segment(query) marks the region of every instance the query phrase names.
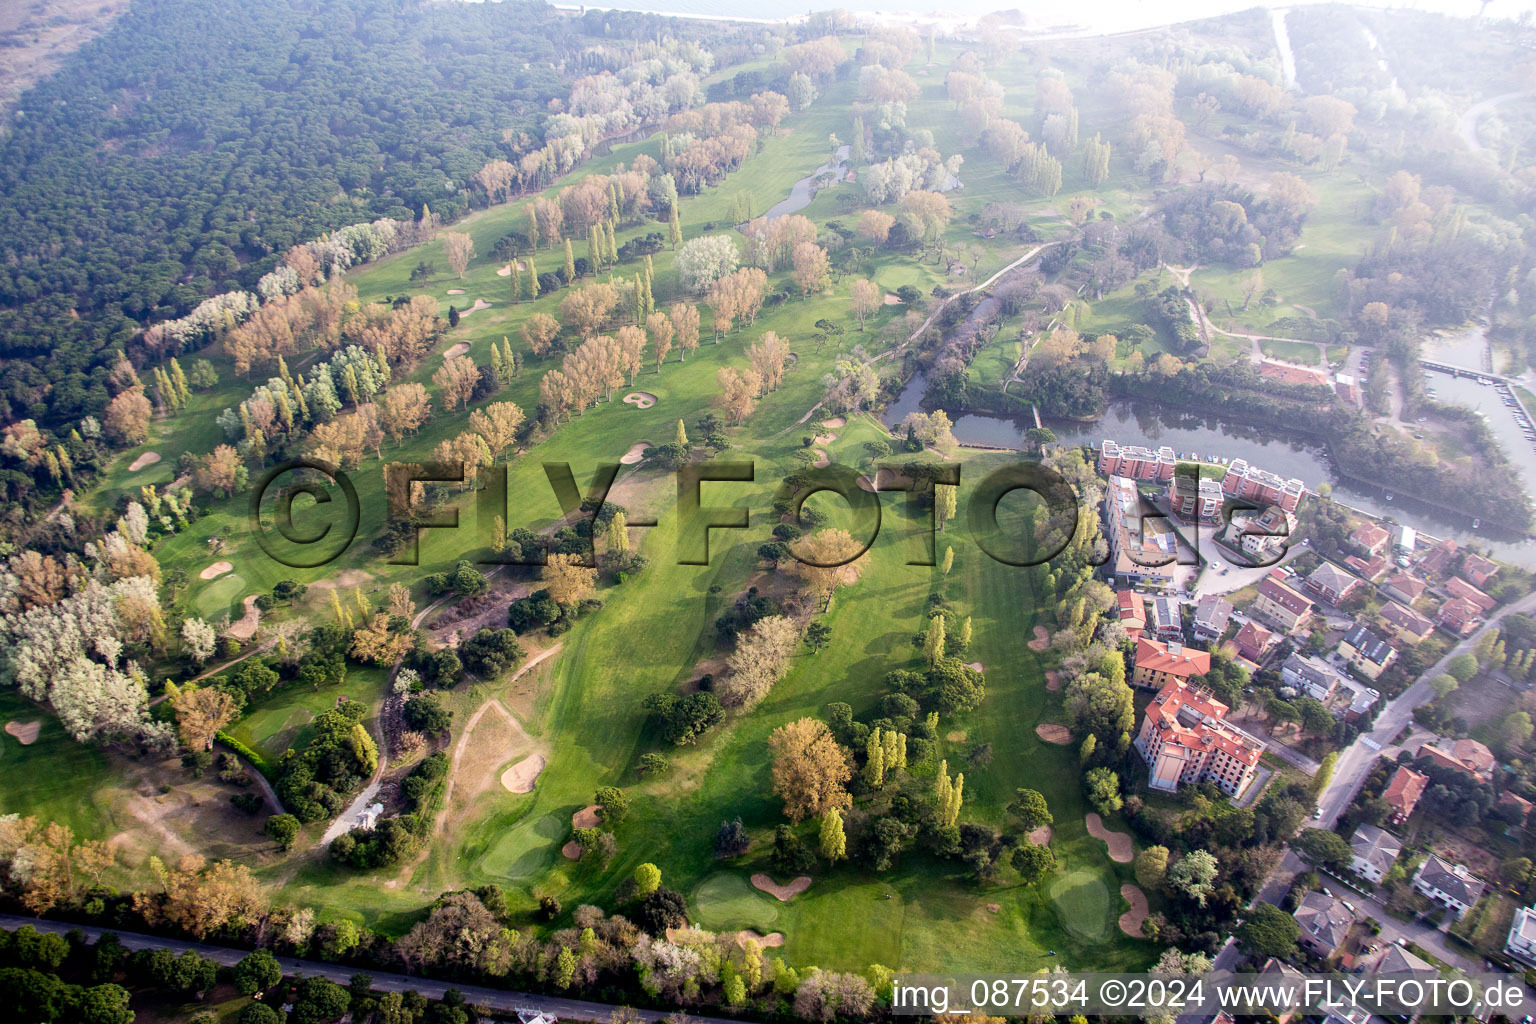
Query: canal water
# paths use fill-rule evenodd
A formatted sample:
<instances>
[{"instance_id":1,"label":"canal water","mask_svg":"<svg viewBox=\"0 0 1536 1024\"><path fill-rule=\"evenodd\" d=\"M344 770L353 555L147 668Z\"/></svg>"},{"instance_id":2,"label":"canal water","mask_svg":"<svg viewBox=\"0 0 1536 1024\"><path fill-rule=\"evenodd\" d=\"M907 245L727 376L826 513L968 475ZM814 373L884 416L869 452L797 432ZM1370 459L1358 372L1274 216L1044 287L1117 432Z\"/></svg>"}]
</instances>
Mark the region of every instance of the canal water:
<instances>
[{"instance_id":1,"label":"canal water","mask_svg":"<svg viewBox=\"0 0 1536 1024\"><path fill-rule=\"evenodd\" d=\"M1492 550L1496 557L1536 570L1536 542L1472 526L1472 519L1455 516L1404 495L1385 492L1339 476L1324 446L1302 434L1285 435L1213 416L1125 401L1112 403L1102 418L1092 421L1043 420L1064 444L1097 446L1106 438L1122 445L1169 446L1181 455L1216 461L1239 459L1285 478L1297 477L1310 488L1328 481L1335 500L1376 516L1389 517L1435 537L1452 537L1463 543L1475 542ZM962 444L1021 449L1028 446L1023 437L1033 421L972 414L953 415L955 436ZM886 424L893 426L911 412L920 410L927 377L917 373L886 413ZM1447 401L1459 401L1460 389L1441 389L1437 379L1436 388ZM1498 403L1493 390L1464 381L1467 387L1488 392L1488 400ZM1519 452L1508 452L1520 468L1526 468ZM1527 443L1524 452L1533 456L1532 465L1536 471L1536 456Z\"/></svg>"}]
</instances>

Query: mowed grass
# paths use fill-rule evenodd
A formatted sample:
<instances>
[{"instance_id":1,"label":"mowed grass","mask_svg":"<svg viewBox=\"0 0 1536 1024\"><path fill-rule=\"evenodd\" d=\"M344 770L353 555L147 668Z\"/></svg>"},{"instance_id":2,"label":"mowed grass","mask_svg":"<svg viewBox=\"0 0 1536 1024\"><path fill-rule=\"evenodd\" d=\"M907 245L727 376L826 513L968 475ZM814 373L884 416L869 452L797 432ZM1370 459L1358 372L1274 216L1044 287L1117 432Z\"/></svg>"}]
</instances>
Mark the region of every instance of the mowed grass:
<instances>
[{"instance_id":1,"label":"mowed grass","mask_svg":"<svg viewBox=\"0 0 1536 1024\"><path fill-rule=\"evenodd\" d=\"M743 873L720 872L708 877L695 888L690 903L699 924L706 928L722 931L745 928L752 928L764 933L771 931L779 918L779 909L775 898L754 888Z\"/></svg>"},{"instance_id":2,"label":"mowed grass","mask_svg":"<svg viewBox=\"0 0 1536 1024\"><path fill-rule=\"evenodd\" d=\"M307 689L296 682L252 702L240 719L227 730L234 738L256 750L273 765L288 748L303 749L311 735L310 725L318 715L333 708L344 699L362 702L375 708L387 691L388 669L349 664L346 680L338 685ZM377 736L376 722L370 719L366 723Z\"/></svg>"}]
</instances>

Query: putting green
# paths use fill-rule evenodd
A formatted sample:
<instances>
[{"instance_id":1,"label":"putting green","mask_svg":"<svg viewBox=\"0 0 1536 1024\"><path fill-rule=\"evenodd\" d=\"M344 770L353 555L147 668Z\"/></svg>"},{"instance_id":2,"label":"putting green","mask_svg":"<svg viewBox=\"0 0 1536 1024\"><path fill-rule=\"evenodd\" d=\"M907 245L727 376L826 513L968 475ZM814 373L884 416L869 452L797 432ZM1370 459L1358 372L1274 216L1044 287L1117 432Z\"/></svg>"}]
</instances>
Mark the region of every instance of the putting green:
<instances>
[{"instance_id":1,"label":"putting green","mask_svg":"<svg viewBox=\"0 0 1536 1024\"><path fill-rule=\"evenodd\" d=\"M1098 874L1087 870L1079 869L1058 876L1048 884L1047 895L1061 925L1078 938L1089 941L1102 941L1108 933L1110 901L1108 889Z\"/></svg>"},{"instance_id":2,"label":"putting green","mask_svg":"<svg viewBox=\"0 0 1536 1024\"><path fill-rule=\"evenodd\" d=\"M708 877L698 885L694 892L692 902L700 925L713 930L752 928L766 933L778 918L779 910L770 897L753 889L744 877L730 873L717 873Z\"/></svg>"},{"instance_id":3,"label":"putting green","mask_svg":"<svg viewBox=\"0 0 1536 1024\"><path fill-rule=\"evenodd\" d=\"M196 609L204 619L213 620L227 613L237 617L243 614L243 609L238 609L236 605L246 592L246 583L239 573L231 573L212 582L200 591L195 600Z\"/></svg>"}]
</instances>

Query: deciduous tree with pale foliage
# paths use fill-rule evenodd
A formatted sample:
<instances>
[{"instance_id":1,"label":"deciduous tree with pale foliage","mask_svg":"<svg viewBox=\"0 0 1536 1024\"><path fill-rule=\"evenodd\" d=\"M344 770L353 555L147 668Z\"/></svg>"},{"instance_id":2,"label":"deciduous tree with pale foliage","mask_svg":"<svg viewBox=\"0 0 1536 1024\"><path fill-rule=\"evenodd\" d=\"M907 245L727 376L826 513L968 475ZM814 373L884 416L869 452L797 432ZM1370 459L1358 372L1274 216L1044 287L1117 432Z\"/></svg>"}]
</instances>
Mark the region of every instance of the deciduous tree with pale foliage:
<instances>
[{"instance_id":1,"label":"deciduous tree with pale foliage","mask_svg":"<svg viewBox=\"0 0 1536 1024\"><path fill-rule=\"evenodd\" d=\"M539 312L532 315L521 327L521 335L535 356L542 357L548 352L552 343L559 333L561 325L554 317L546 313Z\"/></svg>"},{"instance_id":2,"label":"deciduous tree with pale foliage","mask_svg":"<svg viewBox=\"0 0 1536 1024\"><path fill-rule=\"evenodd\" d=\"M217 686L199 686L190 683L184 688L177 688L174 683L166 682L165 689L167 698L176 715L178 735L184 747L192 751L210 750L216 734L235 718L241 708L233 694Z\"/></svg>"},{"instance_id":3,"label":"deciduous tree with pale foliage","mask_svg":"<svg viewBox=\"0 0 1536 1024\"><path fill-rule=\"evenodd\" d=\"M880 289L874 282L866 279L859 279L854 281L851 287L851 298L852 312L858 318L860 332L864 330L867 317L874 314L878 310L882 300Z\"/></svg>"},{"instance_id":4,"label":"deciduous tree with pale foliage","mask_svg":"<svg viewBox=\"0 0 1536 1024\"><path fill-rule=\"evenodd\" d=\"M739 637L736 648L728 658L729 675L716 686L722 704L750 709L767 696L773 685L783 677L800 635L795 621L781 614L762 618L748 631Z\"/></svg>"},{"instance_id":5,"label":"deciduous tree with pale foliage","mask_svg":"<svg viewBox=\"0 0 1536 1024\"><path fill-rule=\"evenodd\" d=\"M500 402L490 404L472 413L469 419L469 428L481 436L492 453L493 462L512 449L525 416L521 408L514 402Z\"/></svg>"},{"instance_id":6,"label":"deciduous tree with pale foliage","mask_svg":"<svg viewBox=\"0 0 1536 1024\"><path fill-rule=\"evenodd\" d=\"M200 618L186 618L183 623L181 631L183 650L198 666L204 663L215 653L217 646L217 635L212 626Z\"/></svg>"},{"instance_id":7,"label":"deciduous tree with pale foliage","mask_svg":"<svg viewBox=\"0 0 1536 1024\"><path fill-rule=\"evenodd\" d=\"M763 385L762 378L756 369L737 370L726 366L717 372L719 392L716 402L726 414L729 422L739 427L754 410Z\"/></svg>"},{"instance_id":8,"label":"deciduous tree with pale foliage","mask_svg":"<svg viewBox=\"0 0 1536 1024\"><path fill-rule=\"evenodd\" d=\"M851 807L851 799L845 788L853 773L851 759L847 751L835 740L826 724L819 720L807 717L782 725L770 735L769 746L772 756L773 791L784 801L784 813L791 823L822 815L835 808L842 809Z\"/></svg>"},{"instance_id":9,"label":"deciduous tree with pale foliage","mask_svg":"<svg viewBox=\"0 0 1536 1024\"><path fill-rule=\"evenodd\" d=\"M680 285L685 291L700 292L706 289L717 280L734 272L740 261L740 253L734 240L729 235L717 234L692 239L678 249L676 256Z\"/></svg>"},{"instance_id":10,"label":"deciduous tree with pale foliage","mask_svg":"<svg viewBox=\"0 0 1536 1024\"><path fill-rule=\"evenodd\" d=\"M446 358L443 364L434 374L432 379L446 410L465 407L472 396L479 379L479 370L469 356L459 355Z\"/></svg>"},{"instance_id":11,"label":"deciduous tree with pale foliage","mask_svg":"<svg viewBox=\"0 0 1536 1024\"><path fill-rule=\"evenodd\" d=\"M797 563L794 571L805 581L807 590L813 595L819 609L825 610L837 588L853 580L856 576L851 564L859 555L863 547L845 530L827 528L803 537L790 546Z\"/></svg>"},{"instance_id":12,"label":"deciduous tree with pale foliage","mask_svg":"<svg viewBox=\"0 0 1536 1024\"><path fill-rule=\"evenodd\" d=\"M459 279L462 279L470 261L475 254L473 239L469 234L460 232L444 232L441 237L445 257Z\"/></svg>"},{"instance_id":13,"label":"deciduous tree with pale foliage","mask_svg":"<svg viewBox=\"0 0 1536 1024\"><path fill-rule=\"evenodd\" d=\"M540 578L542 586L556 603L564 607L577 603L592 594L596 586L597 571L584 565L580 556L572 554L549 554L546 565L541 569Z\"/></svg>"}]
</instances>

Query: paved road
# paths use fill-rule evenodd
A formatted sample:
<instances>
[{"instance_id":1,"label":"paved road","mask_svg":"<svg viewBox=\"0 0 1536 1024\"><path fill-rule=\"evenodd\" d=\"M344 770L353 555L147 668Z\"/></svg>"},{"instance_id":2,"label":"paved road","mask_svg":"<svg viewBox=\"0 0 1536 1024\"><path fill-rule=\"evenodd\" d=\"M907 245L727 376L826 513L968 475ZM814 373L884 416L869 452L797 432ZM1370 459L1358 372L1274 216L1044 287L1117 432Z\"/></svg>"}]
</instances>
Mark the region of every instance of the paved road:
<instances>
[{"instance_id":1,"label":"paved road","mask_svg":"<svg viewBox=\"0 0 1536 1024\"><path fill-rule=\"evenodd\" d=\"M1388 747L1398 732L1412 721L1413 710L1434 697L1428 680L1444 672L1451 658L1471 648L1482 634L1497 625L1497 617L1482 625L1474 634L1453 646L1446 655L1396 698L1389 702L1378 715L1372 731L1358 739L1341 753L1331 782L1317 802L1323 813L1316 824L1321 827L1331 827L1351 801L1365 778L1379 751L1362 742L1368 737L1382 748ZM1536 592L1514 602L1500 612L1498 616L1536 611Z\"/></svg>"},{"instance_id":2,"label":"paved road","mask_svg":"<svg viewBox=\"0 0 1536 1024\"><path fill-rule=\"evenodd\" d=\"M383 973L288 957L276 957L286 976L321 976L343 985L356 973L369 973L373 979L373 990L383 992L402 992L413 990L431 999L440 999L447 989L454 988L471 1004L509 1012L517 1008L532 1008L560 1018L607 1022L615 1005L519 992L392 973ZM225 965L232 965L248 954L249 950L122 931L115 931L124 947L130 950L165 949L177 954L191 950ZM11 930L30 924L39 931L62 934L77 928L93 940L110 929L0 914L0 928ZM645 1022L660 1022L668 1012L636 1008L634 1013ZM730 1019L689 1014L690 1020L702 1024L738 1024Z\"/></svg>"}]
</instances>

